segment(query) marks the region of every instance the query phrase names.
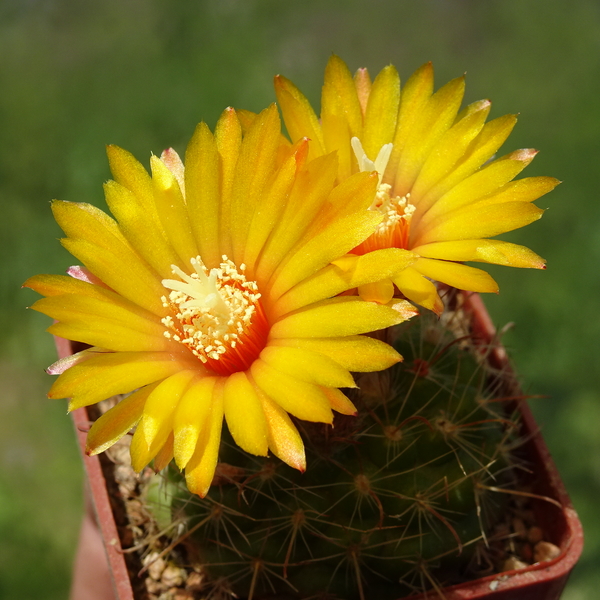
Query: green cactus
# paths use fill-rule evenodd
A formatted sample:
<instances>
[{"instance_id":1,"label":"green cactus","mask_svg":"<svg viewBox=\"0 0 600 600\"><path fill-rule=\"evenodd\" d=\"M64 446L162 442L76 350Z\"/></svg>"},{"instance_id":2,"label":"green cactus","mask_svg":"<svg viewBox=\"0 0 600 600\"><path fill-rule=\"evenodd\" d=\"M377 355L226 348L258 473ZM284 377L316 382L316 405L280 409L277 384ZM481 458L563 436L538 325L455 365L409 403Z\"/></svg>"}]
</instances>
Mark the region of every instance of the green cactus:
<instances>
[{"instance_id":1,"label":"green cactus","mask_svg":"<svg viewBox=\"0 0 600 600\"><path fill-rule=\"evenodd\" d=\"M337 416L333 426L297 422L306 443L308 469L303 475L274 460L249 456L224 437L216 482L206 499L191 498L182 492L170 495L171 510L185 517L191 531L185 540L196 562L204 567L208 597L271 598L283 599L330 598L353 600L397 598L416 590L456 582L472 558L477 541L481 540L503 506L502 494L493 494L486 488L505 485L512 480L510 449L516 438L516 422L497 412L492 374L480 351L474 350L468 336L455 336L451 315L439 320L427 315L386 332L387 338L406 359L386 372L361 375L357 380L360 389L349 392L359 411L359 417ZM173 469L168 476L175 482L181 476Z\"/></svg>"}]
</instances>

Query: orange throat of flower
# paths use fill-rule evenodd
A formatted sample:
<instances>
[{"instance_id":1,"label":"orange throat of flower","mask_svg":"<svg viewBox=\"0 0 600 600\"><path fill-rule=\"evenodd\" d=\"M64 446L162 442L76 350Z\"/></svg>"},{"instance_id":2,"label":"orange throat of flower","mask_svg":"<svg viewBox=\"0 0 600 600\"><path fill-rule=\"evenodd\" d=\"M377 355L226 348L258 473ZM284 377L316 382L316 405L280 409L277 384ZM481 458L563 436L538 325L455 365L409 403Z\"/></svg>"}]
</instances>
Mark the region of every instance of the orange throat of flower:
<instances>
[{"instance_id":1,"label":"orange throat of flower","mask_svg":"<svg viewBox=\"0 0 600 600\"><path fill-rule=\"evenodd\" d=\"M383 176L393 148L393 143L386 144L381 148L375 161L369 159L363 149L360 140L355 137L351 141L360 171L377 171L379 178L379 183L375 197L369 209L381 213L383 219L373 234L353 250L352 253L361 255L375 250L387 248L398 248L409 249L410 231L410 223L416 207L410 203L410 192L404 196L394 196L392 186L386 183L382 183Z\"/></svg>"},{"instance_id":2,"label":"orange throat of flower","mask_svg":"<svg viewBox=\"0 0 600 600\"><path fill-rule=\"evenodd\" d=\"M170 291L169 296L162 296L163 306L171 309L172 314L162 319L162 323L166 326L165 337L182 344L209 369L222 376L227 376L247 369L258 356L266 344L269 328L261 303L256 282L246 280L243 263L239 268L224 255L219 268L207 270L199 256L190 260L194 271L190 276L173 264L172 270L181 280L165 279L161 284Z\"/></svg>"}]
</instances>

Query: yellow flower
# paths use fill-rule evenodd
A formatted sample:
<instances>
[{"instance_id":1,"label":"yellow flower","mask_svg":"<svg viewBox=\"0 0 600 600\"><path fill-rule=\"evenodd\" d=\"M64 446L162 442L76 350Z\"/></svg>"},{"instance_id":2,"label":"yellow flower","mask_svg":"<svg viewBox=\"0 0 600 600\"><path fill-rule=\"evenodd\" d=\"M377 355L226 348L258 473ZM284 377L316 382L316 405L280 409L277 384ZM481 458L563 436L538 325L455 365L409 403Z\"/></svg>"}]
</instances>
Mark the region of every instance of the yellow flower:
<instances>
[{"instance_id":1,"label":"yellow flower","mask_svg":"<svg viewBox=\"0 0 600 600\"><path fill-rule=\"evenodd\" d=\"M308 141L283 145L276 106L263 110L243 137L237 113L228 108L219 120L214 136L205 124L199 125L186 151L185 166L173 149L151 159L152 176L127 152L111 145L107 150L114 179L105 185L106 201L116 220L89 204L54 201L52 211L67 237L61 243L86 266L70 268L70 276L35 275L24 284L45 296L32 307L56 320L49 332L93 347L55 364L48 371L60 375L49 392L51 398L71 397L70 410L95 403L116 394L129 394L95 423L88 434L88 453L99 454L137 425L131 446L132 462L137 471L154 459L158 469L173 459L185 472L189 490L202 496L208 491L217 462L223 417L237 445L258 456L270 451L295 469L305 469L304 445L288 413L303 420L332 423L332 410L352 415L356 408L338 388L356 386L349 372L385 369L402 358L388 345L360 334L391 326L415 314L407 301L383 306L340 293L389 275L412 260L410 253L396 249L370 253L350 271L331 264L373 233L382 217L368 209L377 183L376 174L360 173L335 186L337 160L334 153L307 162Z\"/></svg>"},{"instance_id":2,"label":"yellow flower","mask_svg":"<svg viewBox=\"0 0 600 600\"><path fill-rule=\"evenodd\" d=\"M464 92L464 76L452 81L433 94L433 67L427 63L411 76L401 91L398 73L392 65L383 69L372 83L366 69L359 69L353 78L344 62L333 55L326 68L319 121L305 96L288 80L281 76L275 77L275 90L292 143L306 135L313 140L309 156L313 158L334 151L339 153L339 182L359 171L376 170L380 176L380 184L371 208L382 213L385 218L372 236L353 250L355 255L374 249L394 247L410 250L417 256L415 262L389 280L365 288L365 296L386 301L394 292L393 282L406 297L439 313L443 306L432 280L469 291L496 292L499 287L485 271L462 264L466 260L518 267L544 268L544 260L525 247L489 238L524 226L540 218L543 212L531 202L553 189L559 183L551 177L535 177L511 181L534 158L536 151L529 149L518 150L492 161L493 156L507 138L516 122L516 115L507 115L485 123L492 104L487 100L475 102L459 112Z\"/></svg>"}]
</instances>

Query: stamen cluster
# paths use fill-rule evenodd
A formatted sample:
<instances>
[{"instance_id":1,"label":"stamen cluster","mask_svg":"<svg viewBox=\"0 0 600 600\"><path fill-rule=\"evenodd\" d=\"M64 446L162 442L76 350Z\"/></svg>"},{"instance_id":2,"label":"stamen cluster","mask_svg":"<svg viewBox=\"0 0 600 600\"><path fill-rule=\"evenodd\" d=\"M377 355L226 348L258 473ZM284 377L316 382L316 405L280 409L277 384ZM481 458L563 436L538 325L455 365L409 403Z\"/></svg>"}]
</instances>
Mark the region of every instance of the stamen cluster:
<instances>
[{"instance_id":1,"label":"stamen cluster","mask_svg":"<svg viewBox=\"0 0 600 600\"><path fill-rule=\"evenodd\" d=\"M393 143L383 145L374 162L368 158L359 139L355 137L350 140L360 171L376 170L379 177L379 183L376 195L369 209L382 213L384 218L370 238L363 243L363 250L367 252L387 247L408 248L409 234L409 225L412 215L415 211L415 206L409 203L410 193L403 196L392 196L392 185L381 182L393 149Z\"/></svg>"},{"instance_id":2,"label":"stamen cluster","mask_svg":"<svg viewBox=\"0 0 600 600\"><path fill-rule=\"evenodd\" d=\"M173 264L171 271L181 279L164 279L161 284L166 288L172 290L167 297L162 297L163 306L172 309L174 316L168 316L162 319L162 323L168 328L163 335L188 347L192 353L204 363L223 360L225 355L247 339L258 311L262 315L259 302L261 296L255 281L247 281L244 272L246 267L243 263L238 269L224 254L219 268L207 269L199 256L190 260L194 271L189 275Z\"/></svg>"}]
</instances>

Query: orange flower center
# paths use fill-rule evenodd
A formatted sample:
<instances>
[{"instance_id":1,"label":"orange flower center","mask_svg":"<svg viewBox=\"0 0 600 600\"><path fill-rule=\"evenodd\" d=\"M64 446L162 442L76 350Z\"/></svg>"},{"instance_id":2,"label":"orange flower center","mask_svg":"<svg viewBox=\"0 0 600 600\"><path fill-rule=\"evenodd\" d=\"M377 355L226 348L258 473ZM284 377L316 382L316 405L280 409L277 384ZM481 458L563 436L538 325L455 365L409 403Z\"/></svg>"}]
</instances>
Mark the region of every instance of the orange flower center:
<instances>
[{"instance_id":1,"label":"orange flower center","mask_svg":"<svg viewBox=\"0 0 600 600\"><path fill-rule=\"evenodd\" d=\"M266 344L269 328L261 304L256 282L246 280L244 263L239 268L224 255L219 268L207 270L199 256L190 260L194 271L189 275L173 264L171 271L181 279L164 279L161 284L170 291L169 296L162 296L163 306L172 310L173 316L163 317L162 322L168 329L163 333L167 338L183 344L205 365L219 375L225 376L247 369L258 356Z\"/></svg>"},{"instance_id":2,"label":"orange flower center","mask_svg":"<svg viewBox=\"0 0 600 600\"><path fill-rule=\"evenodd\" d=\"M383 215L383 219L373 234L353 250L353 253L361 255L378 249L394 247L408 249L410 232L410 220L416 208L409 202L410 194L401 197L392 195L392 186L386 183L382 183L383 176L393 148L393 143L386 144L381 148L375 161L370 160L366 155L359 139L354 137L351 141L360 171L377 171L379 178L379 183L376 195L369 209L377 211Z\"/></svg>"}]
</instances>

